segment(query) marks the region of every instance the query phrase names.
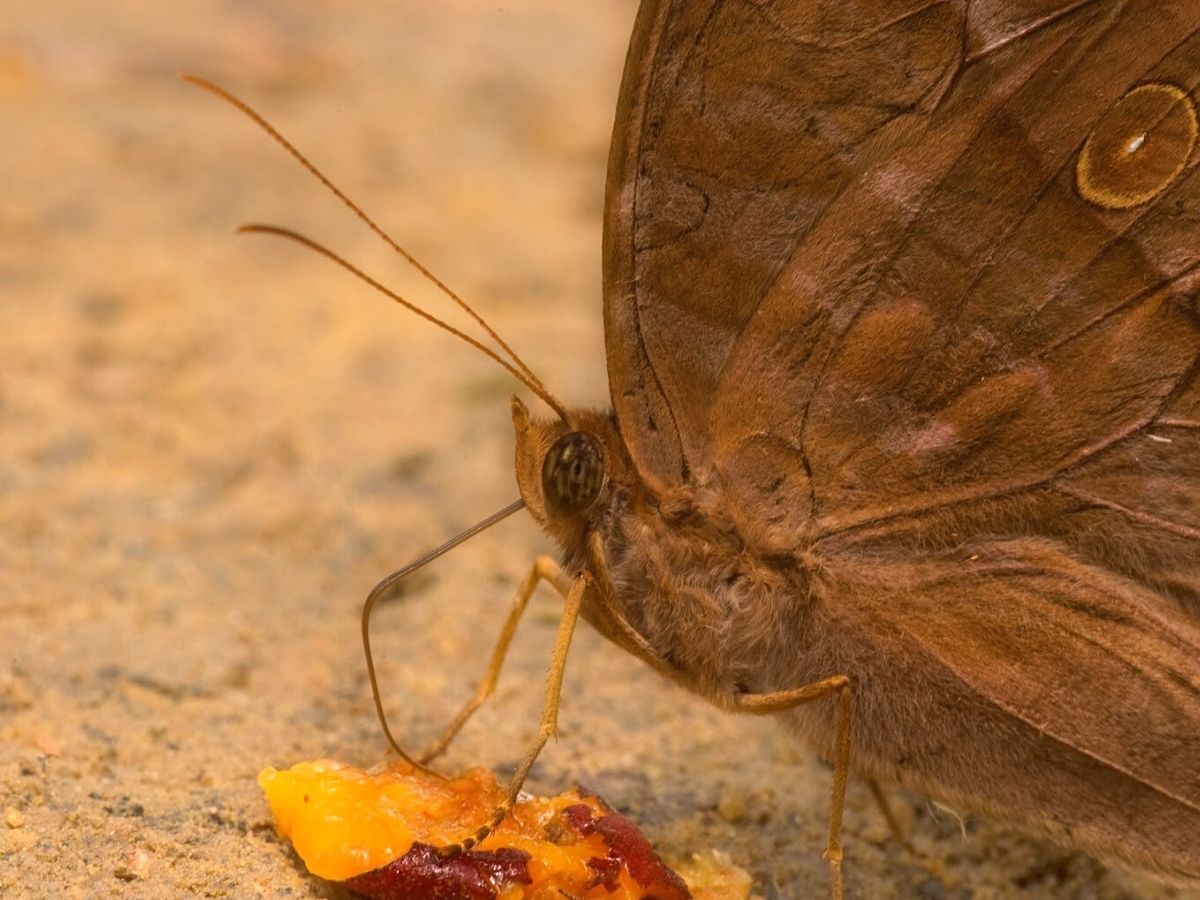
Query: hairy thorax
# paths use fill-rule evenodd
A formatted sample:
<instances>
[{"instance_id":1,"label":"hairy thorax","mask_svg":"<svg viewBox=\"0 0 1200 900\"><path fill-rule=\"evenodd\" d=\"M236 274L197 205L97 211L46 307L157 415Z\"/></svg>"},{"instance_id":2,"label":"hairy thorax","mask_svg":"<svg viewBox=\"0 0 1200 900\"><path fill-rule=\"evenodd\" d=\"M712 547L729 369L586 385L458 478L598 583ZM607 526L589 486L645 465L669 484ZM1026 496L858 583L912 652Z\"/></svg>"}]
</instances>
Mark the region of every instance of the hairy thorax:
<instances>
[{"instance_id":1,"label":"hairy thorax","mask_svg":"<svg viewBox=\"0 0 1200 900\"><path fill-rule=\"evenodd\" d=\"M675 671L686 686L714 700L736 693L773 691L794 685L810 625L812 600L809 573L792 558L776 561L760 558L749 551L717 500L693 494L652 503L616 490L599 525L616 607L627 621Z\"/></svg>"}]
</instances>

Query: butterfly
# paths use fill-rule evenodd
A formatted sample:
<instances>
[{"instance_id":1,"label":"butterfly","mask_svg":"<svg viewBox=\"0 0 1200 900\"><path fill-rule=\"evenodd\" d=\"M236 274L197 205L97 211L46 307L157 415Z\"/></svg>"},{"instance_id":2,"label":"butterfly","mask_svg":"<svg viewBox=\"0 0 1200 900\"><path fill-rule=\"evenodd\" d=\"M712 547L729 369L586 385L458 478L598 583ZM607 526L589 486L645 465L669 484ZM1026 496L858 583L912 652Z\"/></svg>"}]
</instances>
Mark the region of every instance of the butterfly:
<instances>
[{"instance_id":1,"label":"butterfly","mask_svg":"<svg viewBox=\"0 0 1200 900\"><path fill-rule=\"evenodd\" d=\"M596 583L595 617L606 630L698 692L732 708L766 704L844 767L911 786L956 805L1177 878L1200 879L1200 187L1195 88L1200 80L1200 4L1193 2L727 2L642 0L629 54L610 159L604 246L605 326L613 417L532 423L518 410L518 479L527 504L564 546L568 572ZM606 479L585 509L556 510L561 466L545 450L575 431L596 437Z\"/></svg>"},{"instance_id":2,"label":"butterfly","mask_svg":"<svg viewBox=\"0 0 1200 900\"><path fill-rule=\"evenodd\" d=\"M641 0L627 61L610 156L604 239L604 318L612 410L568 409L504 345L493 355L556 413L542 420L514 399L517 480L523 504L562 548L561 560L539 559L523 584L483 685L423 760L436 755L490 691L516 621L538 581L551 582L566 598L539 735L516 772L511 799L555 727L559 687L575 622L581 618L667 676L730 711L774 715L835 762L828 847L832 895L842 894L841 810L849 772L903 784L951 804L1179 881L1200 881L1200 190L1196 86L1200 80L1200 5L1192 0L810 0ZM447 852L471 848L505 814L506 807ZM364 642L371 607L411 566L381 582L364 609Z\"/></svg>"}]
</instances>

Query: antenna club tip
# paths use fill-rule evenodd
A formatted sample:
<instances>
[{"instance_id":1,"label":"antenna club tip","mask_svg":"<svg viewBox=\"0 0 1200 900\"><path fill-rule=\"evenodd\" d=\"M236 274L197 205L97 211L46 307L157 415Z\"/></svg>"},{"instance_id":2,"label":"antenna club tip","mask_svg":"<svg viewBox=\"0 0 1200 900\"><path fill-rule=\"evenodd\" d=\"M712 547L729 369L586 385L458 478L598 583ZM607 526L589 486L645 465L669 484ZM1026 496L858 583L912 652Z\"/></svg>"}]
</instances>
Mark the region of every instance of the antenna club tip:
<instances>
[{"instance_id":1,"label":"antenna club tip","mask_svg":"<svg viewBox=\"0 0 1200 900\"><path fill-rule=\"evenodd\" d=\"M290 229L278 226L255 222L241 224L235 229L235 233L240 235L247 234L265 234L285 237L312 246L314 242L294 232Z\"/></svg>"},{"instance_id":2,"label":"antenna club tip","mask_svg":"<svg viewBox=\"0 0 1200 900\"><path fill-rule=\"evenodd\" d=\"M227 91L209 79L199 75L187 71L178 73L181 80L194 86L223 98L235 105L240 105L240 102Z\"/></svg>"}]
</instances>

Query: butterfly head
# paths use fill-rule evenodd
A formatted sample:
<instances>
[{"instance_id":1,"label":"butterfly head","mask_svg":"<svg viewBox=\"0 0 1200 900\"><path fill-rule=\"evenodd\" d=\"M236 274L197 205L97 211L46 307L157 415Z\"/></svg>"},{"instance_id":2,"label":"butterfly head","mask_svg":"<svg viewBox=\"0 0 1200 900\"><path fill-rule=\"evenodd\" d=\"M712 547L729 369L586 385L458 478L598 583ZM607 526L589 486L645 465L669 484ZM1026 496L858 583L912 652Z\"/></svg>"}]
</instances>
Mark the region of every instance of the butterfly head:
<instances>
[{"instance_id":1,"label":"butterfly head","mask_svg":"<svg viewBox=\"0 0 1200 900\"><path fill-rule=\"evenodd\" d=\"M611 416L593 411L575 411L566 422L561 419L535 420L521 401L515 397L511 406L516 437L516 474L521 494L535 519L565 543L579 534L580 526L584 526L604 507L603 500L609 491L615 463L620 461L619 440Z\"/></svg>"}]
</instances>

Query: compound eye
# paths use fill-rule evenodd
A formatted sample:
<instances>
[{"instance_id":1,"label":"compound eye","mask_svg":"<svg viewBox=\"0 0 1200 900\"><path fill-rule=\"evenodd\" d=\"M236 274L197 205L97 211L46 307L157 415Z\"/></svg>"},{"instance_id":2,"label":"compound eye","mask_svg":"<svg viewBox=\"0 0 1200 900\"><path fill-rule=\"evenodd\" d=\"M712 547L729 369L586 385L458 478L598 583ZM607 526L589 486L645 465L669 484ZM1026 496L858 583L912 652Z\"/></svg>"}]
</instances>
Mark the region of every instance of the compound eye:
<instances>
[{"instance_id":1,"label":"compound eye","mask_svg":"<svg viewBox=\"0 0 1200 900\"><path fill-rule=\"evenodd\" d=\"M543 462L542 473L543 493L550 511L557 515L575 514L586 510L598 497L605 481L605 470L602 446L596 438L585 432L571 432L561 437L552 445Z\"/></svg>"}]
</instances>

